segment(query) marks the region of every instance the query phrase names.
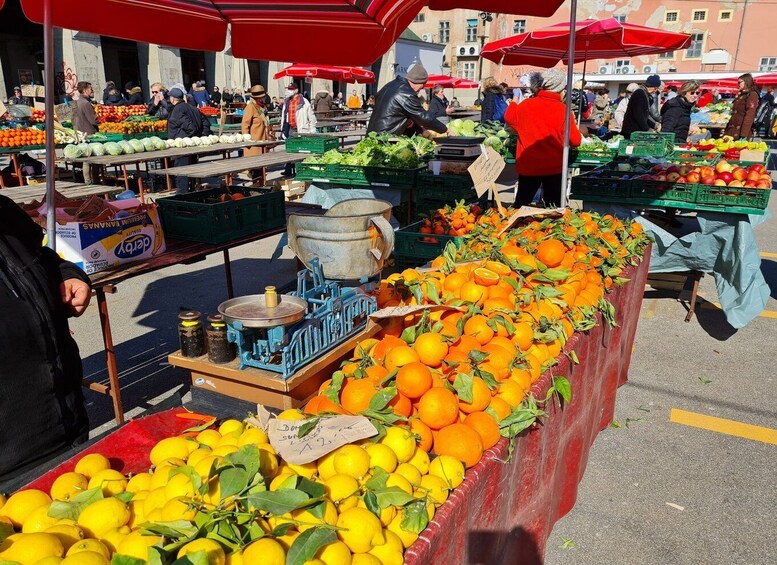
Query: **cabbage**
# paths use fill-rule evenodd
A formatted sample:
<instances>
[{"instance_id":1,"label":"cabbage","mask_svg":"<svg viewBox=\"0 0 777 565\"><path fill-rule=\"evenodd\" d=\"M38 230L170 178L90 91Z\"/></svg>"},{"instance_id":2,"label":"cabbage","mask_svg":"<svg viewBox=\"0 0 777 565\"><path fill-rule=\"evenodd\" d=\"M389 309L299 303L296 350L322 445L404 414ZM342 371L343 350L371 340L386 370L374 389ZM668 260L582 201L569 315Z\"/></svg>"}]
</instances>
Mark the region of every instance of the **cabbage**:
<instances>
[{"instance_id":1,"label":"cabbage","mask_svg":"<svg viewBox=\"0 0 777 565\"><path fill-rule=\"evenodd\" d=\"M88 143L79 143L78 146L84 157L90 157L91 155L91 148L90 148Z\"/></svg>"},{"instance_id":2,"label":"cabbage","mask_svg":"<svg viewBox=\"0 0 777 565\"><path fill-rule=\"evenodd\" d=\"M209 137L211 141L211 144L215 144L219 142L220 140L219 136L214 134L213 134L209 136Z\"/></svg>"},{"instance_id":3,"label":"cabbage","mask_svg":"<svg viewBox=\"0 0 777 565\"><path fill-rule=\"evenodd\" d=\"M163 150L169 147L165 140L158 139L154 142L156 150Z\"/></svg>"},{"instance_id":4,"label":"cabbage","mask_svg":"<svg viewBox=\"0 0 777 565\"><path fill-rule=\"evenodd\" d=\"M108 142L104 144L105 152L110 155L114 156L122 154L123 150L122 146L116 142Z\"/></svg>"},{"instance_id":5,"label":"cabbage","mask_svg":"<svg viewBox=\"0 0 777 565\"><path fill-rule=\"evenodd\" d=\"M201 145L204 146L208 146L212 145L212 143L210 137L211 136L205 136L201 138Z\"/></svg>"},{"instance_id":6,"label":"cabbage","mask_svg":"<svg viewBox=\"0 0 777 565\"><path fill-rule=\"evenodd\" d=\"M176 139L175 140L175 147L178 148L182 148L186 147L185 140L184 142L184 138L178 138Z\"/></svg>"},{"instance_id":7,"label":"cabbage","mask_svg":"<svg viewBox=\"0 0 777 565\"><path fill-rule=\"evenodd\" d=\"M154 144L156 145L159 141L163 141L162 139L156 136L152 136L148 138L146 139L148 139Z\"/></svg>"},{"instance_id":8,"label":"cabbage","mask_svg":"<svg viewBox=\"0 0 777 565\"><path fill-rule=\"evenodd\" d=\"M249 134L242 134L242 141L247 142L251 141L251 135Z\"/></svg>"},{"instance_id":9,"label":"cabbage","mask_svg":"<svg viewBox=\"0 0 777 565\"><path fill-rule=\"evenodd\" d=\"M130 139L129 142L133 149L135 153L140 153L145 151L145 147L142 141L137 139Z\"/></svg>"},{"instance_id":10,"label":"cabbage","mask_svg":"<svg viewBox=\"0 0 777 565\"><path fill-rule=\"evenodd\" d=\"M75 159L83 157L83 153L82 149L79 145L69 144L65 146L63 151L66 159Z\"/></svg>"},{"instance_id":11,"label":"cabbage","mask_svg":"<svg viewBox=\"0 0 777 565\"><path fill-rule=\"evenodd\" d=\"M94 142L89 144L91 151L92 155L97 156L101 156L105 155L105 149L102 143Z\"/></svg>"},{"instance_id":12,"label":"cabbage","mask_svg":"<svg viewBox=\"0 0 777 565\"><path fill-rule=\"evenodd\" d=\"M202 144L202 138L198 137L192 137L191 139L193 146L198 146Z\"/></svg>"},{"instance_id":13,"label":"cabbage","mask_svg":"<svg viewBox=\"0 0 777 565\"><path fill-rule=\"evenodd\" d=\"M146 138L140 141L142 142L145 151L154 151L156 148L154 141L150 138Z\"/></svg>"},{"instance_id":14,"label":"cabbage","mask_svg":"<svg viewBox=\"0 0 777 565\"><path fill-rule=\"evenodd\" d=\"M131 144L126 140L121 140L123 141L118 142L122 150L123 155L124 154L134 154L135 152Z\"/></svg>"},{"instance_id":15,"label":"cabbage","mask_svg":"<svg viewBox=\"0 0 777 565\"><path fill-rule=\"evenodd\" d=\"M175 139L167 139L166 141L165 139L165 144L166 148L172 148L176 146Z\"/></svg>"},{"instance_id":16,"label":"cabbage","mask_svg":"<svg viewBox=\"0 0 777 565\"><path fill-rule=\"evenodd\" d=\"M489 136L484 140L484 145L493 149L498 152L500 151L503 145L501 139L497 136Z\"/></svg>"},{"instance_id":17,"label":"cabbage","mask_svg":"<svg viewBox=\"0 0 777 565\"><path fill-rule=\"evenodd\" d=\"M185 137L184 136L183 141L185 147L190 147L192 146L192 142L190 137Z\"/></svg>"}]
</instances>

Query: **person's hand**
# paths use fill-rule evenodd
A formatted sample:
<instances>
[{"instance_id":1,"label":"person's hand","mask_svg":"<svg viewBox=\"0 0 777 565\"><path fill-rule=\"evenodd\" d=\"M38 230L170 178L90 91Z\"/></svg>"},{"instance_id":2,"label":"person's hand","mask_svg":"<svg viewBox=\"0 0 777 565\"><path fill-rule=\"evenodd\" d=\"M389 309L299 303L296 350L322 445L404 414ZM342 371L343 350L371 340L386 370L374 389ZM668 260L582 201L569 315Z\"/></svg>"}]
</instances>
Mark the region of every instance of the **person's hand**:
<instances>
[{"instance_id":1,"label":"person's hand","mask_svg":"<svg viewBox=\"0 0 777 565\"><path fill-rule=\"evenodd\" d=\"M456 109L451 106L448 106L446 109L446 114L450 114L454 112L455 110Z\"/></svg>"},{"instance_id":2,"label":"person's hand","mask_svg":"<svg viewBox=\"0 0 777 565\"><path fill-rule=\"evenodd\" d=\"M73 316L78 317L85 311L90 301L91 295L91 290L88 284L79 279L72 278L64 281L60 284L60 290L62 303L66 305Z\"/></svg>"},{"instance_id":3,"label":"person's hand","mask_svg":"<svg viewBox=\"0 0 777 565\"><path fill-rule=\"evenodd\" d=\"M451 136L455 136L457 135L453 130L449 129L446 131L446 135Z\"/></svg>"}]
</instances>

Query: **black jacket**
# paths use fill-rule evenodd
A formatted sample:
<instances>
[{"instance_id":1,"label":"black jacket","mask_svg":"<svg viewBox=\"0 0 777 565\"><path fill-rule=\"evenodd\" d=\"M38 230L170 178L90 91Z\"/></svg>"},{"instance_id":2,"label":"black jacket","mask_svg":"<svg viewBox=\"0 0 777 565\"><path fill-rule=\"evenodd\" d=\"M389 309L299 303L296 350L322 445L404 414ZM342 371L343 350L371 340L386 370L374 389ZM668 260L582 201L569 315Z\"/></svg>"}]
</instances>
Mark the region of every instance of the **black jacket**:
<instances>
[{"instance_id":1,"label":"black jacket","mask_svg":"<svg viewBox=\"0 0 777 565\"><path fill-rule=\"evenodd\" d=\"M233 102L234 96L232 93L228 93L224 92L226 93L222 93L222 98L224 103L227 104L232 104Z\"/></svg>"},{"instance_id":2,"label":"black jacket","mask_svg":"<svg viewBox=\"0 0 777 565\"><path fill-rule=\"evenodd\" d=\"M446 111L448 105L448 101L444 97L441 99L435 95L432 95L431 100L429 105L429 109L428 113L434 118L447 117L448 115Z\"/></svg>"},{"instance_id":3,"label":"black jacket","mask_svg":"<svg viewBox=\"0 0 777 565\"><path fill-rule=\"evenodd\" d=\"M43 232L18 206L5 196L0 196L0 337L0 476L0 488L25 468L40 464L87 438L89 427L81 388L82 368L77 346L70 334L67 320L68 312L61 300L59 285L63 280L76 278L88 283L89 279L80 268L61 259L56 253L42 246Z\"/></svg>"},{"instance_id":4,"label":"black jacket","mask_svg":"<svg viewBox=\"0 0 777 565\"><path fill-rule=\"evenodd\" d=\"M481 106L481 122L490 121L495 120L494 116L496 109L496 103L497 97L504 97L501 87L492 87L483 92L484 97Z\"/></svg>"},{"instance_id":5,"label":"black jacket","mask_svg":"<svg viewBox=\"0 0 777 565\"><path fill-rule=\"evenodd\" d=\"M140 87L135 87L130 90L127 99L127 105L139 105L143 104L142 92Z\"/></svg>"},{"instance_id":6,"label":"black jacket","mask_svg":"<svg viewBox=\"0 0 777 565\"><path fill-rule=\"evenodd\" d=\"M447 130L447 126L435 118L423 108L417 94L410 86L406 78L398 77L381 89L376 96L376 106L370 118L367 130L369 132L386 132L396 134L403 134L408 127L411 120L420 126L444 134Z\"/></svg>"},{"instance_id":7,"label":"black jacket","mask_svg":"<svg viewBox=\"0 0 777 565\"><path fill-rule=\"evenodd\" d=\"M623 120L621 133L625 138L629 139L631 134L636 131L648 131L655 128L657 123L651 115L652 98L644 87L640 87L631 96Z\"/></svg>"},{"instance_id":8,"label":"black jacket","mask_svg":"<svg viewBox=\"0 0 777 565\"><path fill-rule=\"evenodd\" d=\"M222 96L221 92L212 92L210 96L212 102L214 106L216 106L220 105Z\"/></svg>"},{"instance_id":9,"label":"black jacket","mask_svg":"<svg viewBox=\"0 0 777 565\"><path fill-rule=\"evenodd\" d=\"M187 137L198 136L202 130L202 114L194 107L182 101L175 105L170 113L167 126L169 139L174 139Z\"/></svg>"},{"instance_id":10,"label":"black jacket","mask_svg":"<svg viewBox=\"0 0 777 565\"><path fill-rule=\"evenodd\" d=\"M683 96L678 95L665 103L661 109L661 129L662 133L675 133L675 142L679 144L686 142L690 128L691 116L691 112L694 105Z\"/></svg>"},{"instance_id":11,"label":"black jacket","mask_svg":"<svg viewBox=\"0 0 777 565\"><path fill-rule=\"evenodd\" d=\"M159 104L155 104L153 97L148 103L146 113L147 115L154 116L161 120L168 119L169 115L172 110L172 105L167 98L164 98Z\"/></svg>"}]
</instances>

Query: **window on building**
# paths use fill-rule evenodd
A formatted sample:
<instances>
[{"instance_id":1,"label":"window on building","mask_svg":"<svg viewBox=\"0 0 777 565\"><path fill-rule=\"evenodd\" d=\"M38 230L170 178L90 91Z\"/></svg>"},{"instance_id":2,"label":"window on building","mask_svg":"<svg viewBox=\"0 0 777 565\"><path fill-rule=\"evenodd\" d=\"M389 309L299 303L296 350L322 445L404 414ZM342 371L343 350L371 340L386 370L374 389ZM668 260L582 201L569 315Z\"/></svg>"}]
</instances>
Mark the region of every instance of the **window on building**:
<instances>
[{"instance_id":1,"label":"window on building","mask_svg":"<svg viewBox=\"0 0 777 565\"><path fill-rule=\"evenodd\" d=\"M718 20L722 22L731 21L732 21L733 17L733 13L732 10L721 10L720 12L719 10L719 15Z\"/></svg>"},{"instance_id":2,"label":"window on building","mask_svg":"<svg viewBox=\"0 0 777 565\"><path fill-rule=\"evenodd\" d=\"M516 34L525 33L526 29L526 20L514 20L513 23L513 34Z\"/></svg>"},{"instance_id":3,"label":"window on building","mask_svg":"<svg viewBox=\"0 0 777 565\"><path fill-rule=\"evenodd\" d=\"M475 19L467 19L466 35L465 38L466 42L477 42L477 31L478 21L475 17Z\"/></svg>"},{"instance_id":4,"label":"window on building","mask_svg":"<svg viewBox=\"0 0 777 565\"><path fill-rule=\"evenodd\" d=\"M777 71L777 57L761 57L759 65L759 71Z\"/></svg>"},{"instance_id":5,"label":"window on building","mask_svg":"<svg viewBox=\"0 0 777 565\"><path fill-rule=\"evenodd\" d=\"M679 19L679 11L666 11L665 14L665 22L677 22Z\"/></svg>"},{"instance_id":6,"label":"window on building","mask_svg":"<svg viewBox=\"0 0 777 565\"><path fill-rule=\"evenodd\" d=\"M440 43L448 43L450 38L450 21L439 21L439 39Z\"/></svg>"},{"instance_id":7,"label":"window on building","mask_svg":"<svg viewBox=\"0 0 777 565\"><path fill-rule=\"evenodd\" d=\"M707 19L707 10L705 9L703 10L693 10L692 15L692 21L695 22L705 22Z\"/></svg>"},{"instance_id":8,"label":"window on building","mask_svg":"<svg viewBox=\"0 0 777 565\"><path fill-rule=\"evenodd\" d=\"M617 15L612 17L620 23L626 23L626 15Z\"/></svg>"},{"instance_id":9,"label":"window on building","mask_svg":"<svg viewBox=\"0 0 777 565\"><path fill-rule=\"evenodd\" d=\"M661 59L673 59L674 57L674 51L668 51L670 52L666 52L658 54L658 58Z\"/></svg>"},{"instance_id":10,"label":"window on building","mask_svg":"<svg viewBox=\"0 0 777 565\"><path fill-rule=\"evenodd\" d=\"M696 58L700 58L702 53L704 40L704 33L695 33L691 35L691 41L690 45L686 51L685 58L687 59Z\"/></svg>"},{"instance_id":11,"label":"window on building","mask_svg":"<svg viewBox=\"0 0 777 565\"><path fill-rule=\"evenodd\" d=\"M420 13L416 15L414 19L414 22L419 23L421 23L425 21L425 15L424 13Z\"/></svg>"},{"instance_id":12,"label":"window on building","mask_svg":"<svg viewBox=\"0 0 777 565\"><path fill-rule=\"evenodd\" d=\"M628 66L632 63L630 59L619 59L617 60L616 61L616 69L622 67Z\"/></svg>"},{"instance_id":13,"label":"window on building","mask_svg":"<svg viewBox=\"0 0 777 565\"><path fill-rule=\"evenodd\" d=\"M460 78L471 80L475 80L475 76L476 62L462 62L462 69L459 74L460 74Z\"/></svg>"}]
</instances>

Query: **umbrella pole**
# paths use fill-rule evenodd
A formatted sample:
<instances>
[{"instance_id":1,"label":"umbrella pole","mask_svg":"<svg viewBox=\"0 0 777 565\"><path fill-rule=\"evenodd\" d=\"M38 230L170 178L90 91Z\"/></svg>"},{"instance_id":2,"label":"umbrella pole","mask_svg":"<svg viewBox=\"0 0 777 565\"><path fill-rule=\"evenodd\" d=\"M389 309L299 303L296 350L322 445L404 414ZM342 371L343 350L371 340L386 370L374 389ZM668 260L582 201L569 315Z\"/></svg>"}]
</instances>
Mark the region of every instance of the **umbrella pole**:
<instances>
[{"instance_id":1,"label":"umbrella pole","mask_svg":"<svg viewBox=\"0 0 777 565\"><path fill-rule=\"evenodd\" d=\"M566 207L567 203L567 197L569 173L568 167L569 163L569 141L571 126L571 89L573 85L574 62L576 27L576 18L577 0L571 0L570 13L571 13L570 26L570 36L568 50L567 73L567 85L566 108L564 120L564 145L562 157L562 186L560 207Z\"/></svg>"},{"instance_id":2,"label":"umbrella pole","mask_svg":"<svg viewBox=\"0 0 777 565\"><path fill-rule=\"evenodd\" d=\"M585 55L586 57L584 60L583 70L581 82L584 88L585 83L585 79L587 62L587 52L588 42L586 42L586 51ZM577 115L577 124L579 128L582 114L582 108L581 108Z\"/></svg>"},{"instance_id":3,"label":"umbrella pole","mask_svg":"<svg viewBox=\"0 0 777 565\"><path fill-rule=\"evenodd\" d=\"M44 0L44 74L45 96L45 143L47 221L47 245L56 252L56 214L54 192L55 187L54 114L54 98L56 94L55 90L53 62L54 58L53 33L53 0Z\"/></svg>"}]
</instances>

